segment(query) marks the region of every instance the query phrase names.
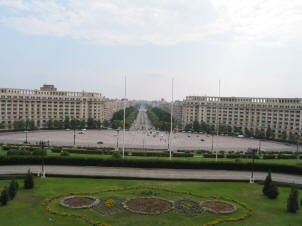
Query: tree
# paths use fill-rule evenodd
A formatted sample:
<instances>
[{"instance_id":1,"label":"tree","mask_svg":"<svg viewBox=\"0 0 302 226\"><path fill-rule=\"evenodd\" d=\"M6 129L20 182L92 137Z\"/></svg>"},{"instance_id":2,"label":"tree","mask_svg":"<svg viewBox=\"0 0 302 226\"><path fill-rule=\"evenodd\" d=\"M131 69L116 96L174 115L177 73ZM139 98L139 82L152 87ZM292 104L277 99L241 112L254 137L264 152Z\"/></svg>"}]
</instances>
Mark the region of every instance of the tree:
<instances>
[{"instance_id":1,"label":"tree","mask_svg":"<svg viewBox=\"0 0 302 226\"><path fill-rule=\"evenodd\" d=\"M34 186L34 179L32 174L29 169L28 172L26 176L25 175L24 184L24 188L27 189L32 189Z\"/></svg>"},{"instance_id":2,"label":"tree","mask_svg":"<svg viewBox=\"0 0 302 226\"><path fill-rule=\"evenodd\" d=\"M11 180L10 185L8 190L9 196L9 197L11 200L14 199L15 196L17 192L18 188L19 187L17 182L15 180Z\"/></svg>"},{"instance_id":3,"label":"tree","mask_svg":"<svg viewBox=\"0 0 302 226\"><path fill-rule=\"evenodd\" d=\"M0 129L4 129L6 126L5 122L1 122L0 125Z\"/></svg>"},{"instance_id":4,"label":"tree","mask_svg":"<svg viewBox=\"0 0 302 226\"><path fill-rule=\"evenodd\" d=\"M35 123L36 122L32 119L28 121L28 127L31 131L32 130L36 129Z\"/></svg>"},{"instance_id":5,"label":"tree","mask_svg":"<svg viewBox=\"0 0 302 226\"><path fill-rule=\"evenodd\" d=\"M200 123L198 121L194 121L193 124L193 131L198 132L200 131Z\"/></svg>"},{"instance_id":6,"label":"tree","mask_svg":"<svg viewBox=\"0 0 302 226\"><path fill-rule=\"evenodd\" d=\"M68 116L66 116L64 122L64 127L65 129L70 128L70 120Z\"/></svg>"},{"instance_id":7,"label":"tree","mask_svg":"<svg viewBox=\"0 0 302 226\"><path fill-rule=\"evenodd\" d=\"M281 139L285 141L286 139L287 141L287 135L286 131L283 131L281 135Z\"/></svg>"},{"instance_id":8,"label":"tree","mask_svg":"<svg viewBox=\"0 0 302 226\"><path fill-rule=\"evenodd\" d=\"M94 119L90 117L89 117L87 121L87 126L89 129L93 129L96 128L96 123Z\"/></svg>"},{"instance_id":9,"label":"tree","mask_svg":"<svg viewBox=\"0 0 302 226\"><path fill-rule=\"evenodd\" d=\"M49 129L53 129L54 125L54 123L52 119L49 119L47 123L47 128Z\"/></svg>"},{"instance_id":10,"label":"tree","mask_svg":"<svg viewBox=\"0 0 302 226\"><path fill-rule=\"evenodd\" d=\"M9 199L9 195L7 187L5 186L2 192L1 191L0 201L2 205L6 205Z\"/></svg>"},{"instance_id":11,"label":"tree","mask_svg":"<svg viewBox=\"0 0 302 226\"><path fill-rule=\"evenodd\" d=\"M61 129L63 126L63 122L59 120L54 120L54 124L53 122L54 128L59 129Z\"/></svg>"},{"instance_id":12,"label":"tree","mask_svg":"<svg viewBox=\"0 0 302 226\"><path fill-rule=\"evenodd\" d=\"M298 189L296 187L292 187L291 190L287 203L287 211L293 213L297 213L295 212L299 209L298 198Z\"/></svg>"},{"instance_id":13,"label":"tree","mask_svg":"<svg viewBox=\"0 0 302 226\"><path fill-rule=\"evenodd\" d=\"M274 138L274 132L269 126L266 131L266 137L269 139Z\"/></svg>"},{"instance_id":14,"label":"tree","mask_svg":"<svg viewBox=\"0 0 302 226\"><path fill-rule=\"evenodd\" d=\"M264 182L264 185L263 190L262 190L264 195L268 196L268 193L269 187L272 182L271 173L270 169L268 173L268 174Z\"/></svg>"},{"instance_id":15,"label":"tree","mask_svg":"<svg viewBox=\"0 0 302 226\"><path fill-rule=\"evenodd\" d=\"M103 123L104 128L105 127L109 127L110 126L110 122L108 120L104 120Z\"/></svg>"},{"instance_id":16,"label":"tree","mask_svg":"<svg viewBox=\"0 0 302 226\"><path fill-rule=\"evenodd\" d=\"M278 188L275 184L271 183L270 183L268 187L267 193L267 197L270 199L276 199L279 194L278 189Z\"/></svg>"}]
</instances>

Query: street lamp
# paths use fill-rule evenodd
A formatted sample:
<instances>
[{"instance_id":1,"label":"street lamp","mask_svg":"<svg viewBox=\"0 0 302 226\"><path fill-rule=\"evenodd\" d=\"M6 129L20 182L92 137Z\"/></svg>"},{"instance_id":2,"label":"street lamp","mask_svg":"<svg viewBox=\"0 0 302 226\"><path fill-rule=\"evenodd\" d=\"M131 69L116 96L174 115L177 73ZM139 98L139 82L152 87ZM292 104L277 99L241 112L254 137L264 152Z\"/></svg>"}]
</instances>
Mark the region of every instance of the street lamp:
<instances>
[{"instance_id":1,"label":"street lamp","mask_svg":"<svg viewBox=\"0 0 302 226\"><path fill-rule=\"evenodd\" d=\"M25 131L25 142L23 143L28 144L28 119L26 119L25 124L26 129L25 127L26 130Z\"/></svg>"},{"instance_id":2,"label":"street lamp","mask_svg":"<svg viewBox=\"0 0 302 226\"><path fill-rule=\"evenodd\" d=\"M39 143L41 146L42 154L41 152L42 160L42 165L41 178L45 178L46 177L45 174L45 169L44 164L45 166L44 161L44 148L45 146L49 146L49 140L48 142L42 141L39 142Z\"/></svg>"},{"instance_id":3,"label":"street lamp","mask_svg":"<svg viewBox=\"0 0 302 226\"><path fill-rule=\"evenodd\" d=\"M254 148L255 149L252 148L247 149L252 152L253 155L251 156L253 157L252 160L252 167L251 172L250 183L254 183L254 166L255 156L255 152L256 154L258 150Z\"/></svg>"},{"instance_id":4,"label":"street lamp","mask_svg":"<svg viewBox=\"0 0 302 226\"><path fill-rule=\"evenodd\" d=\"M117 134L116 147L117 152L119 149L119 134L120 128L119 128L115 131L117 131Z\"/></svg>"}]
</instances>

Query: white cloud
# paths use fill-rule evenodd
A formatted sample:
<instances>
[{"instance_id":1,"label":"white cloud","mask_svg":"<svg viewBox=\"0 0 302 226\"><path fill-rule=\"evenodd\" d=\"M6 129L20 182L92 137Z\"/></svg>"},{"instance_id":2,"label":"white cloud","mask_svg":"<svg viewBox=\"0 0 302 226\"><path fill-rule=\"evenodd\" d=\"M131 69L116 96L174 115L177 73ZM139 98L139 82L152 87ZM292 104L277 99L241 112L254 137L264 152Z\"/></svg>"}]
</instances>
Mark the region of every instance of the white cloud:
<instances>
[{"instance_id":1,"label":"white cloud","mask_svg":"<svg viewBox=\"0 0 302 226\"><path fill-rule=\"evenodd\" d=\"M63 36L69 36L75 39L87 40L93 42L109 44L117 43L128 44L140 44L149 43L161 45L172 45L185 42L198 41L208 38L215 40L215 35L226 36L231 43L254 44L278 46L283 46L302 38L302 0L296 0L287 1L281 0L244 0L206 0L202 1L186 0L155 0L151 1L135 0L89 0L85 1L79 0L52 1L38 0L0 0L0 6L7 8L7 13L1 17L1 22L8 26L20 31L32 34Z\"/></svg>"}]
</instances>

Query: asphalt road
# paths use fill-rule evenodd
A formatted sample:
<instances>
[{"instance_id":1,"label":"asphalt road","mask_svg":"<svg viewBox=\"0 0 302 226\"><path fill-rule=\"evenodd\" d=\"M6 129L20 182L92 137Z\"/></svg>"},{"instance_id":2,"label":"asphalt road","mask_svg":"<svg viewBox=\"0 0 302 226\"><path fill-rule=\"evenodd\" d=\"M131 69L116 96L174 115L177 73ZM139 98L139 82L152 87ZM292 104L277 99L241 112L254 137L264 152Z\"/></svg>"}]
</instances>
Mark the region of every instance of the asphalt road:
<instances>
[{"instance_id":1,"label":"asphalt road","mask_svg":"<svg viewBox=\"0 0 302 226\"><path fill-rule=\"evenodd\" d=\"M46 169L46 174L65 175L95 176L114 177L140 178L157 179L184 179L191 180L189 179L228 180L244 180L249 181L252 172L244 171L211 170L201 170L179 169L154 169L138 168L116 167L104 167L82 166L62 166L50 165L45 167ZM34 173L41 172L41 165L11 165L7 166L0 166L0 174L25 174L29 168ZM296 175L290 175L278 173L272 173L272 179L275 181L299 184L302 184L302 176ZM264 180L268 172L254 172L254 176L255 180Z\"/></svg>"}]
</instances>

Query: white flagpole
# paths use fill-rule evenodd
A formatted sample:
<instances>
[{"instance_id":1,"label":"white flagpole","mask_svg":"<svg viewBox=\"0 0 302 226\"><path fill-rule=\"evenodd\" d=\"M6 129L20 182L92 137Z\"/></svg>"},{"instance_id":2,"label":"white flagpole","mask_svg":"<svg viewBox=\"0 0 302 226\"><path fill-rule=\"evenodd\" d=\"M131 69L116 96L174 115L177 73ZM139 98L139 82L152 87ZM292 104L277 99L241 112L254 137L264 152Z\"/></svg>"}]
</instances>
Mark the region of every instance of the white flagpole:
<instances>
[{"instance_id":1,"label":"white flagpole","mask_svg":"<svg viewBox=\"0 0 302 226\"><path fill-rule=\"evenodd\" d=\"M169 142L169 158L171 161L172 157L171 142L171 137L173 130L173 124L172 126L173 120L173 96L174 92L173 94L174 84L174 80L172 77L172 94L171 109L171 113L170 111L171 119L170 127Z\"/></svg>"},{"instance_id":2,"label":"white flagpole","mask_svg":"<svg viewBox=\"0 0 302 226\"><path fill-rule=\"evenodd\" d=\"M126 103L126 75L125 78L125 87L124 91L125 90L124 105L124 115L123 130L123 145L122 156L124 160L125 145L125 117Z\"/></svg>"},{"instance_id":3,"label":"white flagpole","mask_svg":"<svg viewBox=\"0 0 302 226\"><path fill-rule=\"evenodd\" d=\"M219 110L218 112L219 108L218 110L219 106L220 102L220 79L219 82L219 95L217 107L218 107L217 109L217 113L218 117L217 116L218 121L217 134L217 139L218 141L219 133L219 128L220 124L219 115ZM218 151L216 147L216 163L218 160Z\"/></svg>"}]
</instances>

